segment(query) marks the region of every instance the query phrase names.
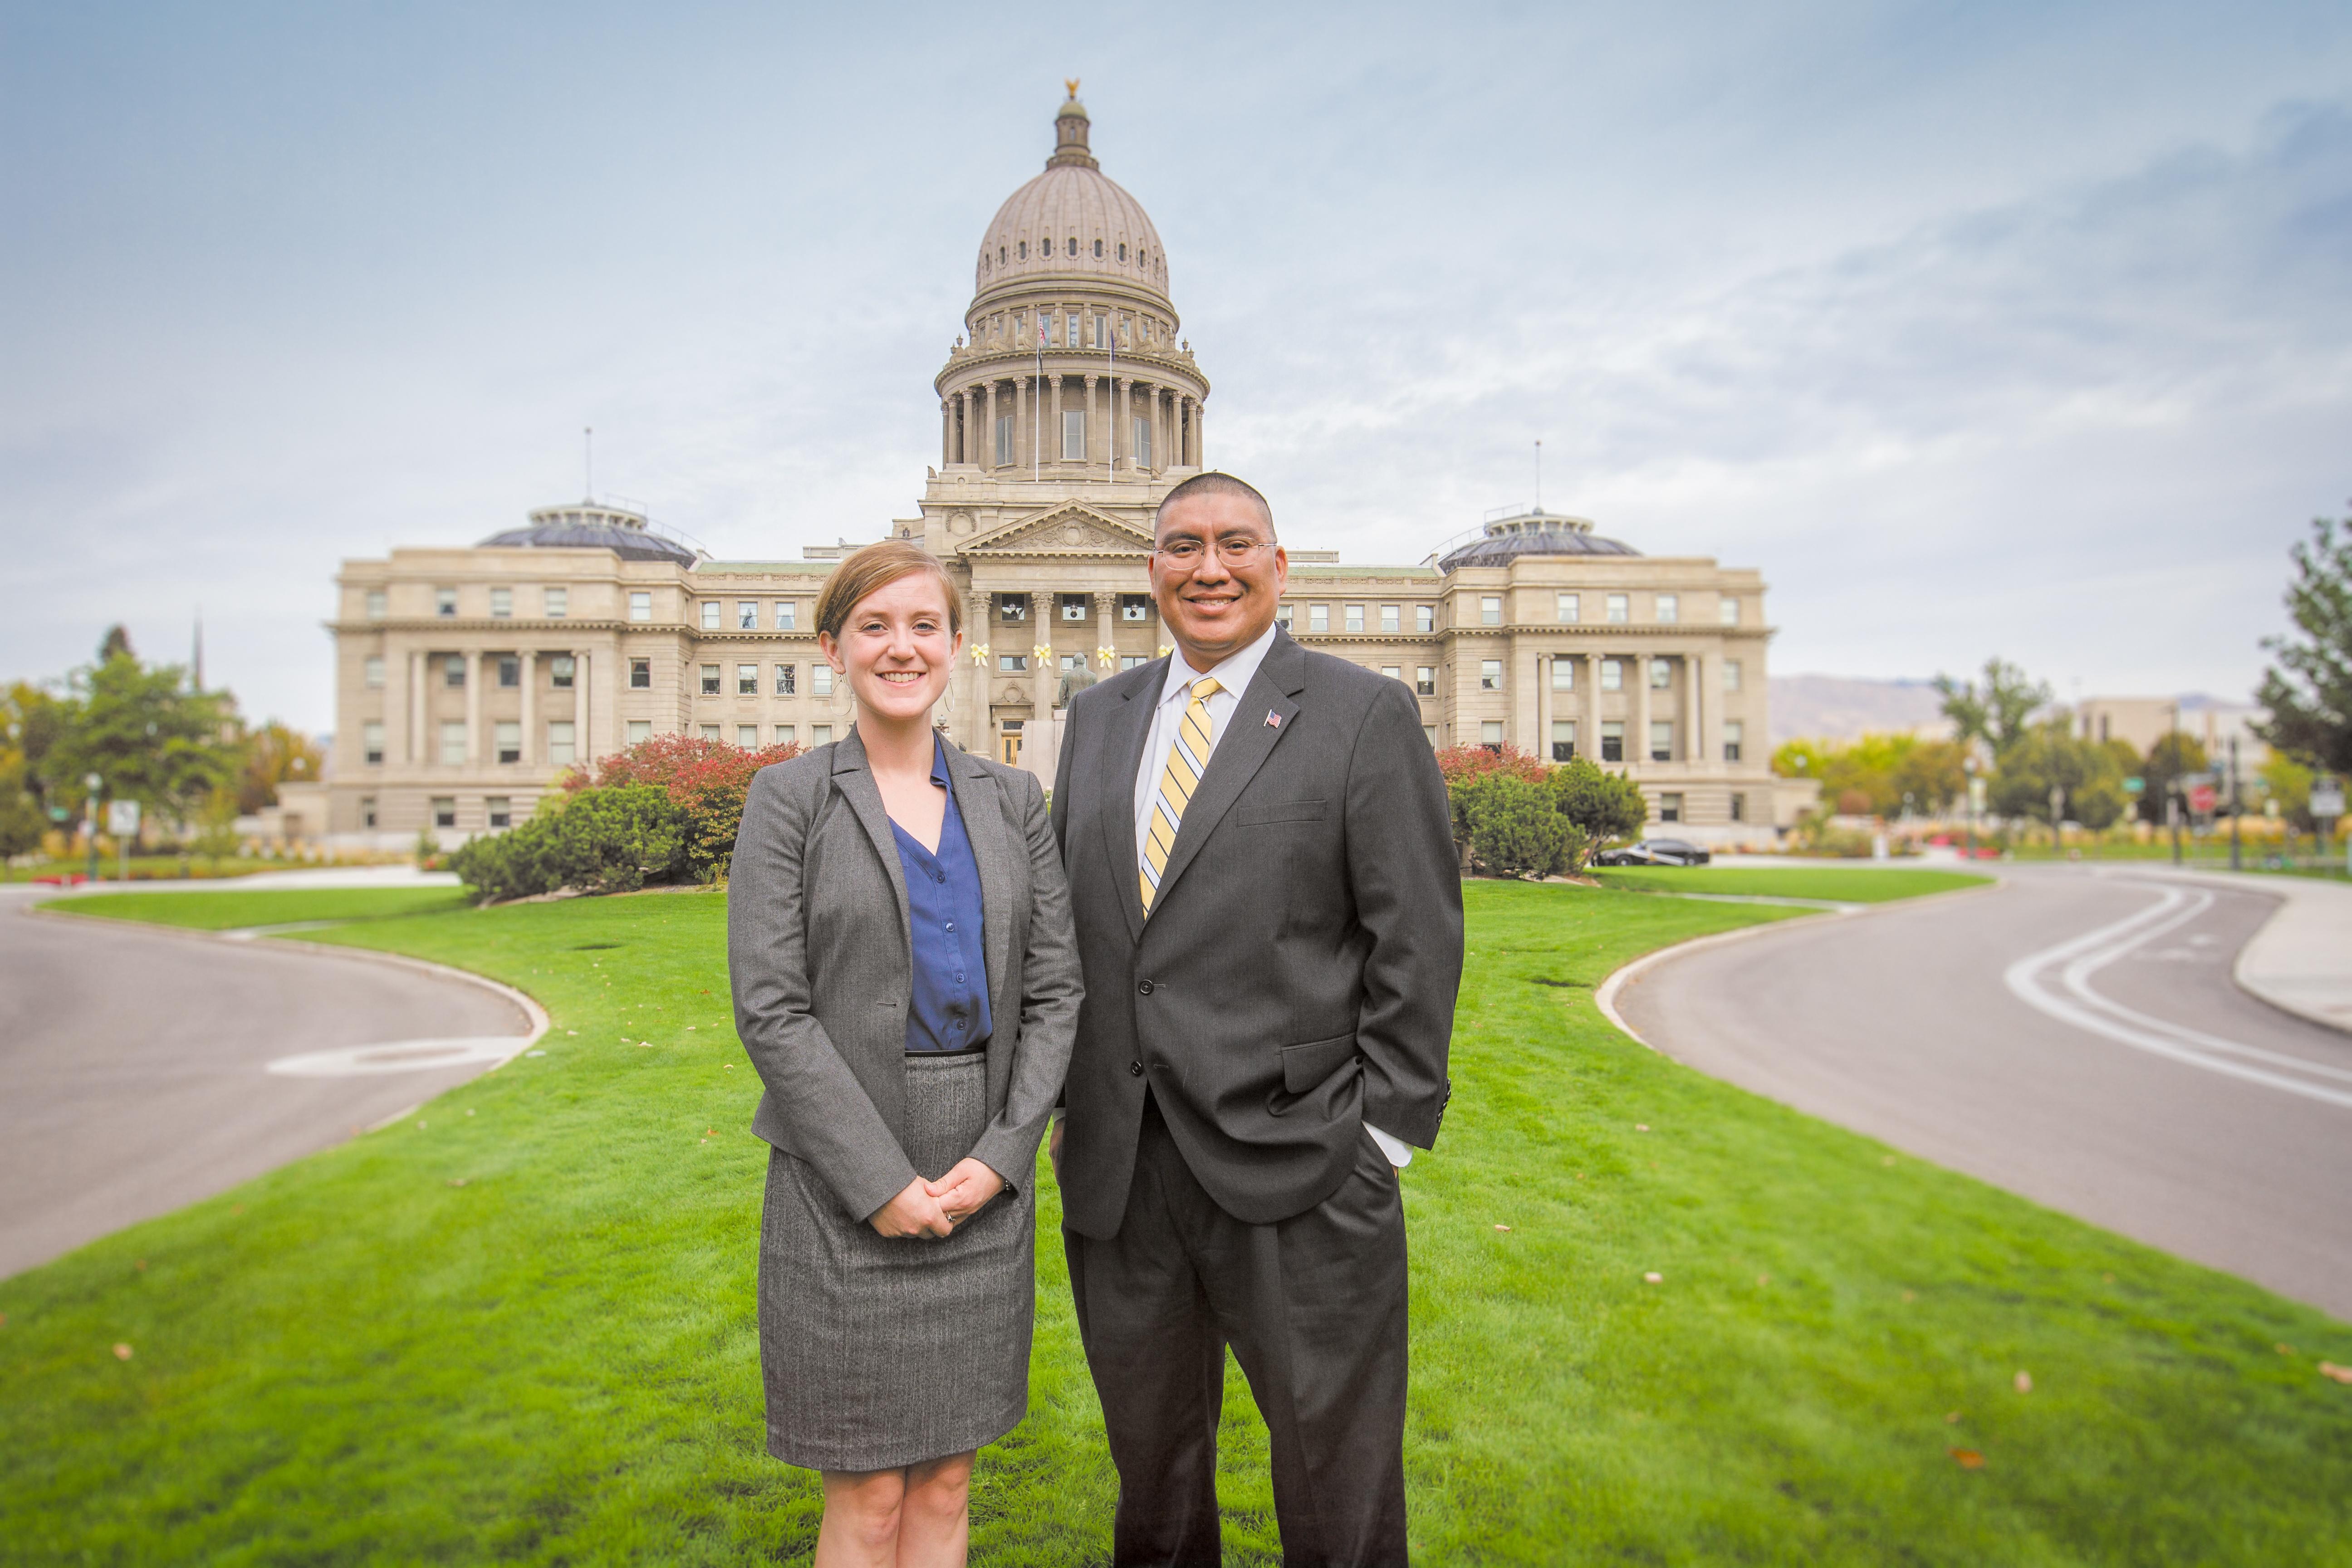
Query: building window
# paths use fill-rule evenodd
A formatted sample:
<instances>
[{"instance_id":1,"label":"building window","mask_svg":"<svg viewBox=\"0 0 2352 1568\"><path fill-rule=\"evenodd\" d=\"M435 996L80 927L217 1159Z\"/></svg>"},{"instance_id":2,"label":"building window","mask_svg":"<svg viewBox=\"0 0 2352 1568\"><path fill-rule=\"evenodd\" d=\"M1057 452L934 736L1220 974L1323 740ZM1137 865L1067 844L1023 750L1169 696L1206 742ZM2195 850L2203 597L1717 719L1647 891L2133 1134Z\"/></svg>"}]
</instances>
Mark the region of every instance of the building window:
<instances>
[{"instance_id":1,"label":"building window","mask_svg":"<svg viewBox=\"0 0 2352 1568\"><path fill-rule=\"evenodd\" d=\"M1145 416L1134 416L1131 447L1135 466L1149 468L1152 464L1151 424Z\"/></svg>"},{"instance_id":2,"label":"building window","mask_svg":"<svg viewBox=\"0 0 2352 1568\"><path fill-rule=\"evenodd\" d=\"M796 737L795 726L791 724L779 724L774 727L774 740L776 744L782 745L794 743Z\"/></svg>"},{"instance_id":3,"label":"building window","mask_svg":"<svg viewBox=\"0 0 2352 1568\"><path fill-rule=\"evenodd\" d=\"M649 622L652 618L652 594L648 591L632 591L628 596L628 618L633 622Z\"/></svg>"},{"instance_id":4,"label":"building window","mask_svg":"<svg viewBox=\"0 0 2352 1568\"><path fill-rule=\"evenodd\" d=\"M550 586L543 589L543 614L546 618L564 618L568 616L568 586Z\"/></svg>"},{"instance_id":5,"label":"building window","mask_svg":"<svg viewBox=\"0 0 2352 1568\"><path fill-rule=\"evenodd\" d=\"M759 749L759 726L755 723L738 724L736 744L741 749L749 751Z\"/></svg>"},{"instance_id":6,"label":"building window","mask_svg":"<svg viewBox=\"0 0 2352 1568\"><path fill-rule=\"evenodd\" d=\"M380 620L388 617L388 593L382 589L371 589L366 591L364 602L366 619Z\"/></svg>"},{"instance_id":7,"label":"building window","mask_svg":"<svg viewBox=\"0 0 2352 1568\"><path fill-rule=\"evenodd\" d=\"M1617 659L1604 659L1600 662L1600 688L1604 692L1621 691L1623 688L1623 662Z\"/></svg>"},{"instance_id":8,"label":"building window","mask_svg":"<svg viewBox=\"0 0 2352 1568\"><path fill-rule=\"evenodd\" d=\"M1124 624L1143 624L1149 621L1152 603L1149 595L1120 595L1118 603L1120 621Z\"/></svg>"},{"instance_id":9,"label":"building window","mask_svg":"<svg viewBox=\"0 0 2352 1568\"><path fill-rule=\"evenodd\" d=\"M557 654L550 658L551 686L556 689L572 689L575 685L577 659L570 654Z\"/></svg>"},{"instance_id":10,"label":"building window","mask_svg":"<svg viewBox=\"0 0 2352 1568\"><path fill-rule=\"evenodd\" d=\"M1623 763L1623 735L1624 726L1622 721L1603 721L1601 726L1601 763Z\"/></svg>"},{"instance_id":11,"label":"building window","mask_svg":"<svg viewBox=\"0 0 2352 1568\"><path fill-rule=\"evenodd\" d=\"M373 829L379 826L376 796L361 797L359 805L361 823L363 828Z\"/></svg>"},{"instance_id":12,"label":"building window","mask_svg":"<svg viewBox=\"0 0 2352 1568\"><path fill-rule=\"evenodd\" d=\"M1276 621L1286 632L1292 631L1294 623L1294 606L1287 603L1277 604L1276 614Z\"/></svg>"},{"instance_id":13,"label":"building window","mask_svg":"<svg viewBox=\"0 0 2352 1568\"><path fill-rule=\"evenodd\" d=\"M1498 746L1505 741L1504 726L1501 721L1488 721L1481 723L1481 743L1489 747Z\"/></svg>"},{"instance_id":14,"label":"building window","mask_svg":"<svg viewBox=\"0 0 2352 1568\"><path fill-rule=\"evenodd\" d=\"M1423 725L1424 739L1433 751L1436 747L1438 739L1437 727L1433 725Z\"/></svg>"},{"instance_id":15,"label":"building window","mask_svg":"<svg viewBox=\"0 0 2352 1568\"><path fill-rule=\"evenodd\" d=\"M1658 798L1658 820L1664 824L1678 824L1684 820L1684 795L1680 793L1661 793Z\"/></svg>"},{"instance_id":16,"label":"building window","mask_svg":"<svg viewBox=\"0 0 2352 1568\"><path fill-rule=\"evenodd\" d=\"M1362 634L1366 628L1365 606L1360 604L1350 604L1344 606L1344 629L1350 634Z\"/></svg>"},{"instance_id":17,"label":"building window","mask_svg":"<svg viewBox=\"0 0 2352 1568\"><path fill-rule=\"evenodd\" d=\"M779 696L796 696L796 666L790 664L778 664L773 667L774 682L773 692Z\"/></svg>"},{"instance_id":18,"label":"building window","mask_svg":"<svg viewBox=\"0 0 2352 1568\"><path fill-rule=\"evenodd\" d=\"M509 618L512 614L512 590L507 586L491 587L489 594L489 605L490 614L493 618Z\"/></svg>"},{"instance_id":19,"label":"building window","mask_svg":"<svg viewBox=\"0 0 2352 1568\"><path fill-rule=\"evenodd\" d=\"M1741 689L1741 661L1726 659L1722 663L1723 689L1727 692L1738 692Z\"/></svg>"},{"instance_id":20,"label":"building window","mask_svg":"<svg viewBox=\"0 0 2352 1568\"><path fill-rule=\"evenodd\" d=\"M833 743L833 726L826 724L812 726L811 740L811 746L821 746Z\"/></svg>"},{"instance_id":21,"label":"building window","mask_svg":"<svg viewBox=\"0 0 2352 1568\"><path fill-rule=\"evenodd\" d=\"M1402 667L1399 666L1381 666L1381 675L1390 679L1401 682L1403 680Z\"/></svg>"},{"instance_id":22,"label":"building window","mask_svg":"<svg viewBox=\"0 0 2352 1568\"><path fill-rule=\"evenodd\" d=\"M716 723L703 723L698 726L699 738L707 742L719 742L720 735L720 726Z\"/></svg>"},{"instance_id":23,"label":"building window","mask_svg":"<svg viewBox=\"0 0 2352 1568\"><path fill-rule=\"evenodd\" d=\"M1659 624L1679 624L1679 598L1677 595L1660 594L1654 596L1654 619Z\"/></svg>"},{"instance_id":24,"label":"building window","mask_svg":"<svg viewBox=\"0 0 2352 1568\"><path fill-rule=\"evenodd\" d=\"M1066 623L1083 623L1089 617L1089 605L1088 595L1081 594L1065 594L1058 596L1061 619Z\"/></svg>"},{"instance_id":25,"label":"building window","mask_svg":"<svg viewBox=\"0 0 2352 1568\"><path fill-rule=\"evenodd\" d=\"M1743 793L1734 792L1728 797L1728 809L1729 820L1735 823L1744 823L1747 819L1747 795Z\"/></svg>"},{"instance_id":26,"label":"building window","mask_svg":"<svg viewBox=\"0 0 2352 1568\"><path fill-rule=\"evenodd\" d=\"M1308 605L1308 630L1310 634L1328 634L1330 627L1330 614L1329 605L1325 604L1317 604Z\"/></svg>"},{"instance_id":27,"label":"building window","mask_svg":"<svg viewBox=\"0 0 2352 1568\"><path fill-rule=\"evenodd\" d=\"M1414 605L1415 630L1420 633L1430 633L1434 631L1435 605L1424 604Z\"/></svg>"},{"instance_id":28,"label":"building window","mask_svg":"<svg viewBox=\"0 0 2352 1568\"><path fill-rule=\"evenodd\" d=\"M1003 415L995 420L995 462L998 467L1008 466L1013 462L1013 422L1012 415Z\"/></svg>"},{"instance_id":29,"label":"building window","mask_svg":"<svg viewBox=\"0 0 2352 1568\"><path fill-rule=\"evenodd\" d=\"M625 731L626 743L633 746L650 740L652 730L651 721L635 720L627 721Z\"/></svg>"},{"instance_id":30,"label":"building window","mask_svg":"<svg viewBox=\"0 0 2352 1568\"><path fill-rule=\"evenodd\" d=\"M1118 667L1123 670L1137 668L1149 662L1149 657L1144 655L1121 655Z\"/></svg>"},{"instance_id":31,"label":"building window","mask_svg":"<svg viewBox=\"0 0 2352 1568\"><path fill-rule=\"evenodd\" d=\"M829 699L835 692L835 671L829 664L818 663L812 666L812 696L820 699Z\"/></svg>"},{"instance_id":32,"label":"building window","mask_svg":"<svg viewBox=\"0 0 2352 1568\"><path fill-rule=\"evenodd\" d=\"M519 721L499 721L494 724L494 741L498 763L513 764L521 762L521 726Z\"/></svg>"},{"instance_id":33,"label":"building window","mask_svg":"<svg viewBox=\"0 0 2352 1568\"><path fill-rule=\"evenodd\" d=\"M632 658L629 667L629 687L633 689L651 689L650 658Z\"/></svg>"},{"instance_id":34,"label":"building window","mask_svg":"<svg viewBox=\"0 0 2352 1568\"><path fill-rule=\"evenodd\" d=\"M385 662L382 656L369 656L363 659L362 672L364 688L371 689L382 689L385 683Z\"/></svg>"},{"instance_id":35,"label":"building window","mask_svg":"<svg viewBox=\"0 0 2352 1568\"><path fill-rule=\"evenodd\" d=\"M489 829L505 829L511 826L511 797L485 797L486 825Z\"/></svg>"},{"instance_id":36,"label":"building window","mask_svg":"<svg viewBox=\"0 0 2352 1568\"><path fill-rule=\"evenodd\" d=\"M574 761L575 741L575 724L570 721L554 721L548 723L548 763L551 765L561 766L569 765Z\"/></svg>"},{"instance_id":37,"label":"building window","mask_svg":"<svg viewBox=\"0 0 2352 1568\"><path fill-rule=\"evenodd\" d=\"M774 625L776 629L787 631L795 629L797 625L797 601L776 601L774 607Z\"/></svg>"},{"instance_id":38,"label":"building window","mask_svg":"<svg viewBox=\"0 0 2352 1568\"><path fill-rule=\"evenodd\" d=\"M1398 605L1382 605L1380 611L1380 629L1384 634L1397 634L1402 632L1402 606Z\"/></svg>"},{"instance_id":39,"label":"building window","mask_svg":"<svg viewBox=\"0 0 2352 1568\"><path fill-rule=\"evenodd\" d=\"M436 614L444 618L454 618L457 613L457 590L452 586L436 589Z\"/></svg>"},{"instance_id":40,"label":"building window","mask_svg":"<svg viewBox=\"0 0 2352 1568\"><path fill-rule=\"evenodd\" d=\"M998 667L1001 672L1019 672L1027 670L1027 656L1013 654L1003 654L998 657Z\"/></svg>"},{"instance_id":41,"label":"building window","mask_svg":"<svg viewBox=\"0 0 2352 1568\"><path fill-rule=\"evenodd\" d=\"M1723 760L1727 763L1739 763L1742 759L1744 738L1744 724L1738 721L1727 721L1722 724L1723 744Z\"/></svg>"},{"instance_id":42,"label":"building window","mask_svg":"<svg viewBox=\"0 0 2352 1568\"><path fill-rule=\"evenodd\" d=\"M434 823L436 827L454 829L457 826L457 805L455 797L432 797L430 807Z\"/></svg>"},{"instance_id":43,"label":"building window","mask_svg":"<svg viewBox=\"0 0 2352 1568\"><path fill-rule=\"evenodd\" d=\"M1741 604L1739 597L1727 595L1720 598L1718 604L1718 622L1724 626L1738 626L1740 619ZM1735 815L1734 820L1741 819Z\"/></svg>"},{"instance_id":44,"label":"building window","mask_svg":"<svg viewBox=\"0 0 2352 1568\"><path fill-rule=\"evenodd\" d=\"M1481 662L1480 688L1481 691L1499 691L1502 684L1502 661L1498 659L1487 659Z\"/></svg>"},{"instance_id":45,"label":"building window","mask_svg":"<svg viewBox=\"0 0 2352 1568\"><path fill-rule=\"evenodd\" d=\"M1630 596L1624 594L1610 594L1605 596L1605 619L1612 624L1622 624L1630 621Z\"/></svg>"},{"instance_id":46,"label":"building window","mask_svg":"<svg viewBox=\"0 0 2352 1568\"><path fill-rule=\"evenodd\" d=\"M440 726L439 761L443 766L463 766L467 761L467 726L464 721L444 721Z\"/></svg>"},{"instance_id":47,"label":"building window","mask_svg":"<svg viewBox=\"0 0 2352 1568\"><path fill-rule=\"evenodd\" d=\"M1580 621L1580 595L1573 593L1558 593L1556 596L1556 618L1559 623L1573 624Z\"/></svg>"},{"instance_id":48,"label":"building window","mask_svg":"<svg viewBox=\"0 0 2352 1568\"><path fill-rule=\"evenodd\" d=\"M1481 597L1481 624L1488 626L1499 626L1503 623L1502 609L1502 598L1498 595L1486 595Z\"/></svg>"},{"instance_id":49,"label":"building window","mask_svg":"<svg viewBox=\"0 0 2352 1568\"><path fill-rule=\"evenodd\" d=\"M1654 658L1649 661L1648 669L1649 685L1654 689L1662 690L1670 689L1672 682L1672 665L1665 659Z\"/></svg>"},{"instance_id":50,"label":"building window","mask_svg":"<svg viewBox=\"0 0 2352 1568\"><path fill-rule=\"evenodd\" d=\"M702 664L699 668L699 678L700 694L706 696L717 696L720 694L720 667L716 664Z\"/></svg>"},{"instance_id":51,"label":"building window","mask_svg":"<svg viewBox=\"0 0 2352 1568\"><path fill-rule=\"evenodd\" d=\"M384 760L384 725L380 721L370 721L362 724L362 744L364 763L369 766L382 765Z\"/></svg>"},{"instance_id":52,"label":"building window","mask_svg":"<svg viewBox=\"0 0 2352 1568\"><path fill-rule=\"evenodd\" d=\"M1028 616L1028 595L1018 594L1000 594L996 595L998 619L1006 622L1026 622Z\"/></svg>"},{"instance_id":53,"label":"building window","mask_svg":"<svg viewBox=\"0 0 2352 1568\"><path fill-rule=\"evenodd\" d=\"M1062 416L1062 457L1066 460L1082 460L1086 456L1085 414L1079 410L1065 410Z\"/></svg>"},{"instance_id":54,"label":"building window","mask_svg":"<svg viewBox=\"0 0 2352 1568\"><path fill-rule=\"evenodd\" d=\"M1650 740L1649 759L1653 762L1663 763L1674 760L1674 725L1672 721L1654 721L1650 725Z\"/></svg>"},{"instance_id":55,"label":"building window","mask_svg":"<svg viewBox=\"0 0 2352 1568\"><path fill-rule=\"evenodd\" d=\"M754 601L738 601L737 605L737 630L756 630L758 626L758 604Z\"/></svg>"},{"instance_id":56,"label":"building window","mask_svg":"<svg viewBox=\"0 0 2352 1568\"><path fill-rule=\"evenodd\" d=\"M1572 692L1575 689L1575 668L1573 660L1563 658L1554 658L1550 664L1550 687L1554 692Z\"/></svg>"},{"instance_id":57,"label":"building window","mask_svg":"<svg viewBox=\"0 0 2352 1568\"><path fill-rule=\"evenodd\" d=\"M1435 667L1416 667L1414 685L1417 694L1423 696L1433 696L1435 691Z\"/></svg>"},{"instance_id":58,"label":"building window","mask_svg":"<svg viewBox=\"0 0 2352 1568\"><path fill-rule=\"evenodd\" d=\"M700 622L702 629L714 631L721 628L719 602L714 601L704 601L700 606Z\"/></svg>"},{"instance_id":59,"label":"building window","mask_svg":"<svg viewBox=\"0 0 2352 1568\"><path fill-rule=\"evenodd\" d=\"M1553 761L1562 763L1574 760L1576 753L1576 722L1572 721L1554 721L1551 726L1550 752Z\"/></svg>"},{"instance_id":60,"label":"building window","mask_svg":"<svg viewBox=\"0 0 2352 1568\"><path fill-rule=\"evenodd\" d=\"M739 664L737 670L737 691L739 696L757 696L759 689L759 671L757 664Z\"/></svg>"}]
</instances>

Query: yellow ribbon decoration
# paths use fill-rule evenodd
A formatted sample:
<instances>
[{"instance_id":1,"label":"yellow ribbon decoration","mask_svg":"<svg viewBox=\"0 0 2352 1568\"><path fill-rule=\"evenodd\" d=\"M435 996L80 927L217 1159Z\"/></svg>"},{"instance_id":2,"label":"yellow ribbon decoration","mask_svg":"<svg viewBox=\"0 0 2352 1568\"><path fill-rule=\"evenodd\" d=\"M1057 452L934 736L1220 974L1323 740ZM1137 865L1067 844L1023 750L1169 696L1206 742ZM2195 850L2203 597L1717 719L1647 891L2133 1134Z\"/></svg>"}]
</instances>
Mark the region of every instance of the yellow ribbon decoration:
<instances>
[{"instance_id":1,"label":"yellow ribbon decoration","mask_svg":"<svg viewBox=\"0 0 2352 1568\"><path fill-rule=\"evenodd\" d=\"M1033 654L1041 663L1049 658L1052 651L1049 645L1040 644L1033 646Z\"/></svg>"},{"instance_id":2,"label":"yellow ribbon decoration","mask_svg":"<svg viewBox=\"0 0 2352 1568\"><path fill-rule=\"evenodd\" d=\"M1116 654L1114 648L1108 647L1098 647L1096 652L1096 656L1102 668L1108 669L1114 668L1116 663Z\"/></svg>"},{"instance_id":3,"label":"yellow ribbon decoration","mask_svg":"<svg viewBox=\"0 0 2352 1568\"><path fill-rule=\"evenodd\" d=\"M991 656L990 645L983 642L972 646L970 652L975 665L984 668L987 664Z\"/></svg>"}]
</instances>

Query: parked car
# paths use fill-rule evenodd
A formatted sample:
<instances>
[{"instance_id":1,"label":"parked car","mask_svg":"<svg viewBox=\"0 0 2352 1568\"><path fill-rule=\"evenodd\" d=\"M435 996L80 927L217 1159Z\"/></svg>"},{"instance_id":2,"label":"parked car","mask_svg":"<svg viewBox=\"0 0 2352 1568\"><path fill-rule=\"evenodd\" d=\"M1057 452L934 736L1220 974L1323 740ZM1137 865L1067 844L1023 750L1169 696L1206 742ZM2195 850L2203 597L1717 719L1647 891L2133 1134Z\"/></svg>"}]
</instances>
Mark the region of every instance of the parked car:
<instances>
[{"instance_id":1,"label":"parked car","mask_svg":"<svg viewBox=\"0 0 2352 1568\"><path fill-rule=\"evenodd\" d=\"M1643 840L1632 845L1603 850L1593 857L1592 863L1597 866L1688 866L1708 864L1711 858L1710 852L1702 847L1679 839L1656 838Z\"/></svg>"}]
</instances>

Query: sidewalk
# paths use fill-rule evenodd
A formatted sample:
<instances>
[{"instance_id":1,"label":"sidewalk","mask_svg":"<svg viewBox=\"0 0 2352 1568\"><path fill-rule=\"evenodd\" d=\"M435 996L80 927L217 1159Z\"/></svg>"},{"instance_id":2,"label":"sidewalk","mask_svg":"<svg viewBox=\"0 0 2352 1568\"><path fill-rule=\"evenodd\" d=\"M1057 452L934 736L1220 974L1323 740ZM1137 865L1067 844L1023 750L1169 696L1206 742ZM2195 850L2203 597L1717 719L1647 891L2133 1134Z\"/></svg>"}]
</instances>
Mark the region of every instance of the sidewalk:
<instances>
[{"instance_id":1,"label":"sidewalk","mask_svg":"<svg viewBox=\"0 0 2352 1568\"><path fill-rule=\"evenodd\" d=\"M2179 870L2160 863L2147 868L2131 867L2132 874L2192 882L2273 896L2282 900L2279 909L2240 952L2232 976L2242 988L2288 1013L2352 1034L2352 885L2295 876Z\"/></svg>"},{"instance_id":2,"label":"sidewalk","mask_svg":"<svg viewBox=\"0 0 2352 1568\"><path fill-rule=\"evenodd\" d=\"M310 889L458 887L461 881L453 872L423 872L409 864L386 866L297 868L217 879L162 879L128 881L108 880L69 888L20 883L48 897L120 892L215 892Z\"/></svg>"}]
</instances>

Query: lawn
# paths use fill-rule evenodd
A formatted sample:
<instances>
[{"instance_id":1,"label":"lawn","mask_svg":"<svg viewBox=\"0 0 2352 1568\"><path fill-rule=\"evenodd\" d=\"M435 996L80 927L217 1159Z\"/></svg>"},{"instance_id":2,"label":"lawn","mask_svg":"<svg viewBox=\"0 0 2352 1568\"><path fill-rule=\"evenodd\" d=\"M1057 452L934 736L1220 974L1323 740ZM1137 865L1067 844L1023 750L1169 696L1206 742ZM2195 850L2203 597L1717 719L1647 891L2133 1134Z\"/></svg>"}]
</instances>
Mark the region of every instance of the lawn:
<instances>
[{"instance_id":1,"label":"lawn","mask_svg":"<svg viewBox=\"0 0 2352 1568\"><path fill-rule=\"evenodd\" d=\"M318 921L356 921L461 910L469 906L462 889L452 887L95 893L50 900L42 907L48 911L111 918L215 931Z\"/></svg>"},{"instance_id":2,"label":"lawn","mask_svg":"<svg viewBox=\"0 0 2352 1568\"><path fill-rule=\"evenodd\" d=\"M1404 1176L1414 1257L1414 1380L1407 1452L1417 1556L1423 1563L2352 1563L2352 1390L2317 1375L2317 1359L2352 1363L2352 1328L1706 1079L1626 1040L1595 1013L1590 988L1627 957L1684 937L1789 916L1785 911L1559 885L1469 884L1470 942L1445 1137ZM814 1479L763 1458L751 1302L762 1148L744 1131L756 1089L728 1023L720 894L584 900L370 921L326 936L462 963L532 991L555 1018L545 1058L521 1058L398 1124L0 1285L0 1534L11 1561L129 1563L804 1562L818 1513ZM1070 1316L1046 1182L1032 1415L982 1459L975 1486L975 1562L1044 1565L1104 1561L1114 1485ZM1230 1563L1276 1563L1262 1429L1234 1379L1223 1469Z\"/></svg>"},{"instance_id":3,"label":"lawn","mask_svg":"<svg viewBox=\"0 0 2352 1568\"><path fill-rule=\"evenodd\" d=\"M1685 892L1873 903L1986 884L1990 878L1961 871L1869 867L1710 867L1593 868L1590 874L1605 887L1634 891Z\"/></svg>"}]
</instances>

